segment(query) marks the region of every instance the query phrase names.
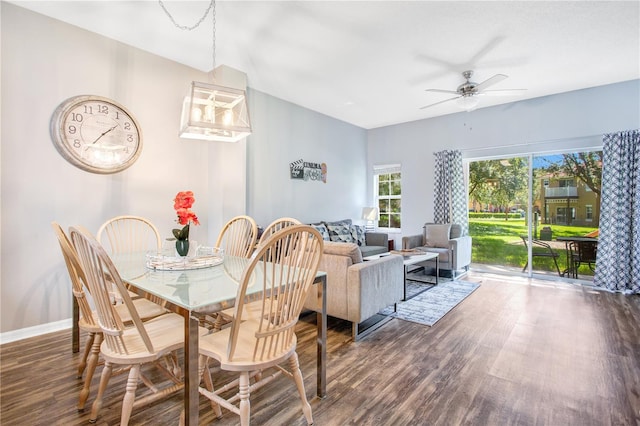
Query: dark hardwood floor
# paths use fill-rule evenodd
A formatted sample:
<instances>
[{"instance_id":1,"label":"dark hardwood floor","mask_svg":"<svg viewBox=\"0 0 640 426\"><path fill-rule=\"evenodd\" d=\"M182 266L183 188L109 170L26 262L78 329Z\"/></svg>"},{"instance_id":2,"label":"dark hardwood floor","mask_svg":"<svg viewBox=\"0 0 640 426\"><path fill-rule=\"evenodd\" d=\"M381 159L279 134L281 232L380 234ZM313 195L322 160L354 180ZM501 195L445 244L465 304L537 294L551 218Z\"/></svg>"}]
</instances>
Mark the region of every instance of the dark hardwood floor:
<instances>
[{"instance_id":1,"label":"dark hardwood floor","mask_svg":"<svg viewBox=\"0 0 640 426\"><path fill-rule=\"evenodd\" d=\"M304 316L298 325L299 355L316 425L640 425L640 298L597 291L575 285L471 273L465 279L481 282L481 287L431 328L395 319L359 342L350 342L350 325L330 318L328 340L328 396L322 400L312 397L315 393L315 315ZM100 367L95 375L87 407L81 414L75 408L81 381L75 374L79 354L71 354L70 331L63 331L0 346L0 424L5 425L86 425L98 382ZM304 425L305 421L293 385L283 376L252 395L252 425ZM178 395L134 412L130 424L151 425L177 424L180 413L181 397ZM118 425L126 374L112 378L97 425ZM226 425L238 423L238 417L225 411L222 419L214 419L206 399L201 398L201 424Z\"/></svg>"}]
</instances>

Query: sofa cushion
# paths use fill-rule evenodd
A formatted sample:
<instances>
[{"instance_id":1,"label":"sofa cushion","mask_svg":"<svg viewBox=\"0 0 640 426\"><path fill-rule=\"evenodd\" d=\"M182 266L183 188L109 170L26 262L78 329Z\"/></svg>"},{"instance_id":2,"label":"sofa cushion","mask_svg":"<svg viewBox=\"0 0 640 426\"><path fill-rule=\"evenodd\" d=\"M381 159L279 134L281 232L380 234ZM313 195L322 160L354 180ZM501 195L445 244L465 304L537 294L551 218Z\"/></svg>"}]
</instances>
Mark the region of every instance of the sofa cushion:
<instances>
[{"instance_id":1,"label":"sofa cushion","mask_svg":"<svg viewBox=\"0 0 640 426\"><path fill-rule=\"evenodd\" d=\"M365 244L365 229L363 226L357 225L352 225L350 229L351 234L353 239L353 242L357 243L358 246L364 246Z\"/></svg>"},{"instance_id":2,"label":"sofa cushion","mask_svg":"<svg viewBox=\"0 0 640 426\"><path fill-rule=\"evenodd\" d=\"M353 264L359 263L363 262L362 258L362 254L358 246L354 243L347 243L335 242L329 241L324 244L324 248L323 252L326 254L340 255L350 257Z\"/></svg>"},{"instance_id":3,"label":"sofa cushion","mask_svg":"<svg viewBox=\"0 0 640 426\"><path fill-rule=\"evenodd\" d=\"M424 226L424 239L426 247L448 247L448 243L450 235L451 225L449 224L429 224Z\"/></svg>"},{"instance_id":4,"label":"sofa cushion","mask_svg":"<svg viewBox=\"0 0 640 426\"><path fill-rule=\"evenodd\" d=\"M387 247L381 246L370 246L364 245L359 247L363 258L369 256L385 253L389 251Z\"/></svg>"},{"instance_id":5,"label":"sofa cushion","mask_svg":"<svg viewBox=\"0 0 640 426\"><path fill-rule=\"evenodd\" d=\"M343 242L356 243L351 233L351 224L344 222L342 223L327 223L327 228L329 233L330 241L339 242Z\"/></svg>"},{"instance_id":6,"label":"sofa cushion","mask_svg":"<svg viewBox=\"0 0 640 426\"><path fill-rule=\"evenodd\" d=\"M462 236L462 229L461 225L457 224L452 224L451 227L450 233L450 237L451 239L458 238Z\"/></svg>"},{"instance_id":7,"label":"sofa cushion","mask_svg":"<svg viewBox=\"0 0 640 426\"><path fill-rule=\"evenodd\" d=\"M451 259L450 258L450 254L451 256L450 250L446 248L426 247L422 250L429 253L438 253L438 260L440 264L440 266L444 266L441 264L449 264Z\"/></svg>"},{"instance_id":8,"label":"sofa cushion","mask_svg":"<svg viewBox=\"0 0 640 426\"><path fill-rule=\"evenodd\" d=\"M325 224L323 223L319 223L315 224L310 224L310 226L317 230L325 241L330 241L330 237L329 232Z\"/></svg>"}]
</instances>

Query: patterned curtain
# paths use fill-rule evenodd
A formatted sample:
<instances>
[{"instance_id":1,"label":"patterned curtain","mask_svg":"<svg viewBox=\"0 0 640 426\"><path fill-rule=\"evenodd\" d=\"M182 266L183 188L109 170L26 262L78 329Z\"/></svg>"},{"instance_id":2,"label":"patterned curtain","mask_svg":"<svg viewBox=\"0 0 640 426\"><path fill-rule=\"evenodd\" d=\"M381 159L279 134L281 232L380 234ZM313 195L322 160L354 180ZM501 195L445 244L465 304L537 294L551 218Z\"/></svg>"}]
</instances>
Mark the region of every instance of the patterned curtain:
<instances>
[{"instance_id":1,"label":"patterned curtain","mask_svg":"<svg viewBox=\"0 0 640 426\"><path fill-rule=\"evenodd\" d=\"M599 237L594 284L612 291L628 293L640 293L640 129L603 135L603 157Z\"/></svg>"},{"instance_id":2,"label":"patterned curtain","mask_svg":"<svg viewBox=\"0 0 640 426\"><path fill-rule=\"evenodd\" d=\"M468 211L466 191L464 181L464 173L462 159L462 152L455 150L447 150L435 153L434 214L434 223L453 223L460 224L462 228L462 235L468 235Z\"/></svg>"}]
</instances>

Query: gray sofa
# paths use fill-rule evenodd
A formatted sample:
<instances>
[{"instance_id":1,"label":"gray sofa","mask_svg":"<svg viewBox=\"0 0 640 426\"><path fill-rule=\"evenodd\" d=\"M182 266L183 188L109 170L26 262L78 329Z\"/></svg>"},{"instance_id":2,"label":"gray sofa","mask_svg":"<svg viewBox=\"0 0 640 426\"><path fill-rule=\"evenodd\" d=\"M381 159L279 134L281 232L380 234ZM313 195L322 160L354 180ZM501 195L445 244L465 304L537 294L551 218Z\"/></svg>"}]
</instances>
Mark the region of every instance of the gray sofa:
<instances>
[{"instance_id":1,"label":"gray sofa","mask_svg":"<svg viewBox=\"0 0 640 426\"><path fill-rule=\"evenodd\" d=\"M384 253L388 252L388 234L380 232L366 232L364 226L354 225L350 218L338 221L330 222L321 222L309 224L319 231L325 241L348 243L353 243L357 245L363 257Z\"/></svg>"},{"instance_id":2,"label":"gray sofa","mask_svg":"<svg viewBox=\"0 0 640 426\"><path fill-rule=\"evenodd\" d=\"M427 252L438 253L439 268L442 276L442 272L449 272L454 279L457 273L466 272L471 264L472 242L472 238L467 235L462 235L462 227L458 224L441 224L425 223L422 234L402 237L402 249L418 249ZM436 262L432 261L430 262L424 262L424 266L430 266Z\"/></svg>"},{"instance_id":3,"label":"gray sofa","mask_svg":"<svg viewBox=\"0 0 640 426\"><path fill-rule=\"evenodd\" d=\"M327 315L352 322L352 339L357 340L383 323L379 322L364 330L361 323L377 314L381 310L400 301L404 295L404 268L402 255L389 255L376 260L364 262L360 251L355 243L344 243L325 241L319 269L327 273ZM310 292L304 305L306 309L317 311L322 310L316 292Z\"/></svg>"}]
</instances>

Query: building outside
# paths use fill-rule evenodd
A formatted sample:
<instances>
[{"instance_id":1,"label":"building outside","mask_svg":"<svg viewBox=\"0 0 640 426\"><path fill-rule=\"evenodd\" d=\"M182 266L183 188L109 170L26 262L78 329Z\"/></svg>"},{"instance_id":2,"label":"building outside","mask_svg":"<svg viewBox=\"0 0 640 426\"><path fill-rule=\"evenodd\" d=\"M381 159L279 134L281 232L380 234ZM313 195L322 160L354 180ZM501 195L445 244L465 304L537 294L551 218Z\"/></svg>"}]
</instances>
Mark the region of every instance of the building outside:
<instances>
[{"instance_id":1,"label":"building outside","mask_svg":"<svg viewBox=\"0 0 640 426\"><path fill-rule=\"evenodd\" d=\"M534 202L533 211L539 213L540 221L545 224L554 224L599 227L599 195L594 191L579 178L571 176L560 176L547 174L542 176L537 180L538 190L533 193L537 196Z\"/></svg>"}]
</instances>

